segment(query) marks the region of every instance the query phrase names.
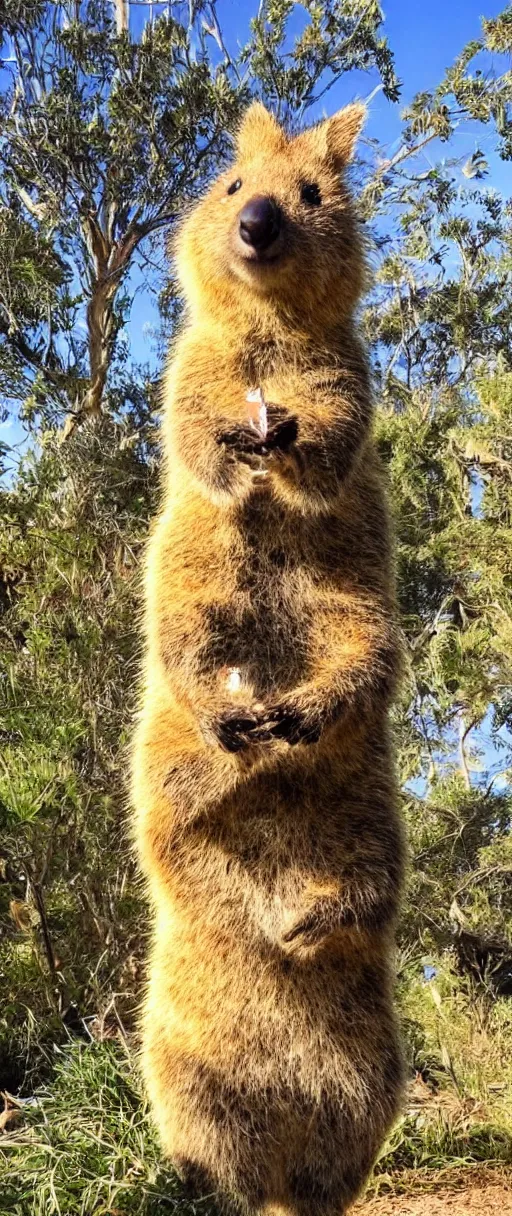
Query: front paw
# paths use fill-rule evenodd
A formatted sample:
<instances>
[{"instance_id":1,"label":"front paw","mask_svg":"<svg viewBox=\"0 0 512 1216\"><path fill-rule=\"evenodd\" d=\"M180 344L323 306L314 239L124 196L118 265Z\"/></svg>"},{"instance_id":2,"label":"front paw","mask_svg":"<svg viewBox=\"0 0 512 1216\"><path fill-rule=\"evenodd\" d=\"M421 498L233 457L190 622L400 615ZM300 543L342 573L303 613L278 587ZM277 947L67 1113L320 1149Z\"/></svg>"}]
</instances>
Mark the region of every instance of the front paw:
<instances>
[{"instance_id":1,"label":"front paw","mask_svg":"<svg viewBox=\"0 0 512 1216\"><path fill-rule=\"evenodd\" d=\"M269 404L267 408L268 428L265 440L266 447L269 452L280 453L286 453L298 437L299 430L297 418L282 407Z\"/></svg>"},{"instance_id":2,"label":"front paw","mask_svg":"<svg viewBox=\"0 0 512 1216\"><path fill-rule=\"evenodd\" d=\"M292 955L299 959L310 960L327 947L331 946L339 928L332 907L326 907L324 903L320 903L311 907L309 911L304 913L285 928L281 938L281 947L287 955Z\"/></svg>"},{"instance_id":3,"label":"front paw","mask_svg":"<svg viewBox=\"0 0 512 1216\"><path fill-rule=\"evenodd\" d=\"M283 408L269 404L266 409L265 422L265 429L261 430L258 425L249 421L236 424L218 434L217 443L224 446L235 458L252 466L271 454L285 454L298 437L298 422L296 417Z\"/></svg>"},{"instance_id":4,"label":"front paw","mask_svg":"<svg viewBox=\"0 0 512 1216\"><path fill-rule=\"evenodd\" d=\"M230 429L220 432L217 436L217 443L225 447L237 459L250 463L256 458L260 458L267 453L264 439L250 423L241 423L233 425Z\"/></svg>"},{"instance_id":5,"label":"front paw","mask_svg":"<svg viewBox=\"0 0 512 1216\"><path fill-rule=\"evenodd\" d=\"M301 953L303 949L307 954L322 947L340 934L357 928L356 916L353 909L343 902L338 884L327 886L323 894L313 900L306 909L295 919L289 918L289 922L285 924L281 939L282 947L288 952Z\"/></svg>"},{"instance_id":6,"label":"front paw","mask_svg":"<svg viewBox=\"0 0 512 1216\"><path fill-rule=\"evenodd\" d=\"M313 908L310 911L294 922L285 931L282 936L282 943L286 946L313 947L330 935L330 930L323 922L320 910Z\"/></svg>"},{"instance_id":7,"label":"front paw","mask_svg":"<svg viewBox=\"0 0 512 1216\"><path fill-rule=\"evenodd\" d=\"M224 750L231 753L237 753L251 746L271 742L272 735L268 727L256 711L239 706L225 710L208 724L207 735L212 736L217 744Z\"/></svg>"},{"instance_id":8,"label":"front paw","mask_svg":"<svg viewBox=\"0 0 512 1216\"><path fill-rule=\"evenodd\" d=\"M303 949L309 951L322 945L332 938L341 928L348 928L353 922L348 914L351 910L344 907L339 882L335 880L320 883L314 882L310 884L310 892L302 911L294 916L290 913L283 929L281 941L284 949L300 952Z\"/></svg>"},{"instance_id":9,"label":"front paw","mask_svg":"<svg viewBox=\"0 0 512 1216\"><path fill-rule=\"evenodd\" d=\"M306 745L316 743L320 737L322 728L321 723L317 716L297 705L283 701L271 707L267 712L267 724L274 738L283 740L292 746L302 743Z\"/></svg>"}]
</instances>

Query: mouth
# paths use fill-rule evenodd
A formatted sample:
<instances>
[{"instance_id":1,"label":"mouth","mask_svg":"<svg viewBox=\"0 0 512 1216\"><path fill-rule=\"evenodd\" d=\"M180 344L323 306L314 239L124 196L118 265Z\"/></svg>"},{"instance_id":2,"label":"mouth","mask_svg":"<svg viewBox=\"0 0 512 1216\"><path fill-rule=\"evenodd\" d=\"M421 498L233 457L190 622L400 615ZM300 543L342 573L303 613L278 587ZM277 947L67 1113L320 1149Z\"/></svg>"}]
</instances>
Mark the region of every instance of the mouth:
<instances>
[{"instance_id":1,"label":"mouth","mask_svg":"<svg viewBox=\"0 0 512 1216\"><path fill-rule=\"evenodd\" d=\"M234 250L235 256L235 263L240 270L245 269L256 272L261 271L270 270L286 260L286 251L282 246L281 242L275 242L271 247L264 250L259 250L242 245L242 242L237 242Z\"/></svg>"},{"instance_id":2,"label":"mouth","mask_svg":"<svg viewBox=\"0 0 512 1216\"><path fill-rule=\"evenodd\" d=\"M246 265L258 267L272 266L283 259L283 253L280 251L273 253L259 253L255 251L254 253L247 255L239 255L241 261Z\"/></svg>"}]
</instances>

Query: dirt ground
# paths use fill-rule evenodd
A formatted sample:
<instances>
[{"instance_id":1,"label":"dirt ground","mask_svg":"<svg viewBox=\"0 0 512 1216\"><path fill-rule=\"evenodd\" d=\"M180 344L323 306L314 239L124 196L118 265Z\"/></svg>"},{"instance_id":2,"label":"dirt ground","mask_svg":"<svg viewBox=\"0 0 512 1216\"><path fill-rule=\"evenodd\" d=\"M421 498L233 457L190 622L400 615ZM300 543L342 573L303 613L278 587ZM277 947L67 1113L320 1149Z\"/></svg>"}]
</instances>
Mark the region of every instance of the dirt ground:
<instances>
[{"instance_id":1,"label":"dirt ground","mask_svg":"<svg viewBox=\"0 0 512 1216\"><path fill-rule=\"evenodd\" d=\"M501 1178L499 1182L472 1183L469 1187L462 1189L449 1189L426 1193L412 1197L403 1196L392 1198L375 1199L365 1204L357 1205L354 1209L354 1216L410 1216L512 1216L512 1174L510 1180Z\"/></svg>"}]
</instances>

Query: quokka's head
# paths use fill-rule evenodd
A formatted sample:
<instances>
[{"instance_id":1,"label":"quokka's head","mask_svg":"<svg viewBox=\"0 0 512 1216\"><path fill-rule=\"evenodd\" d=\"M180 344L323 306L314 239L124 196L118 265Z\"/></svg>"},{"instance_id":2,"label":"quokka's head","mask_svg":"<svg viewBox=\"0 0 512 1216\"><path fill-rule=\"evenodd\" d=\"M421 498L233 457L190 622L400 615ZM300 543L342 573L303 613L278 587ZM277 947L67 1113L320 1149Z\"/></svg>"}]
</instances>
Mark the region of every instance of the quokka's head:
<instances>
[{"instance_id":1,"label":"quokka's head","mask_svg":"<svg viewBox=\"0 0 512 1216\"><path fill-rule=\"evenodd\" d=\"M351 104L331 118L294 136L288 136L264 106L256 102L247 109L236 139L236 160L216 181L206 196L193 208L182 227L177 244L178 271L190 304L204 307L208 293L212 300L266 298L307 313L327 304L334 317L351 313L363 286L363 259L358 226L343 173L350 159L366 114L363 104Z\"/></svg>"}]
</instances>

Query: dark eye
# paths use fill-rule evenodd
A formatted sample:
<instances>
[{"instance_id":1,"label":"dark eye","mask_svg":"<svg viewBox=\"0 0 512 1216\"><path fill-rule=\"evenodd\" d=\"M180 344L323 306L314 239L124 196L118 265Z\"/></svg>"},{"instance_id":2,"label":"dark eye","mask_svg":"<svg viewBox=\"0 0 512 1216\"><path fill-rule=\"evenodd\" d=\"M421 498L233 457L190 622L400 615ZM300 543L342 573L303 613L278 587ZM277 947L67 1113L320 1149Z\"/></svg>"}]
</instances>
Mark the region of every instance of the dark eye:
<instances>
[{"instance_id":1,"label":"dark eye","mask_svg":"<svg viewBox=\"0 0 512 1216\"><path fill-rule=\"evenodd\" d=\"M227 194L232 195L238 191L241 188L242 182L240 178L238 178L228 187Z\"/></svg>"},{"instance_id":2,"label":"dark eye","mask_svg":"<svg viewBox=\"0 0 512 1216\"><path fill-rule=\"evenodd\" d=\"M303 184L301 191L301 200L311 206L320 206L322 201L320 189L317 184L312 183L308 184Z\"/></svg>"}]
</instances>

